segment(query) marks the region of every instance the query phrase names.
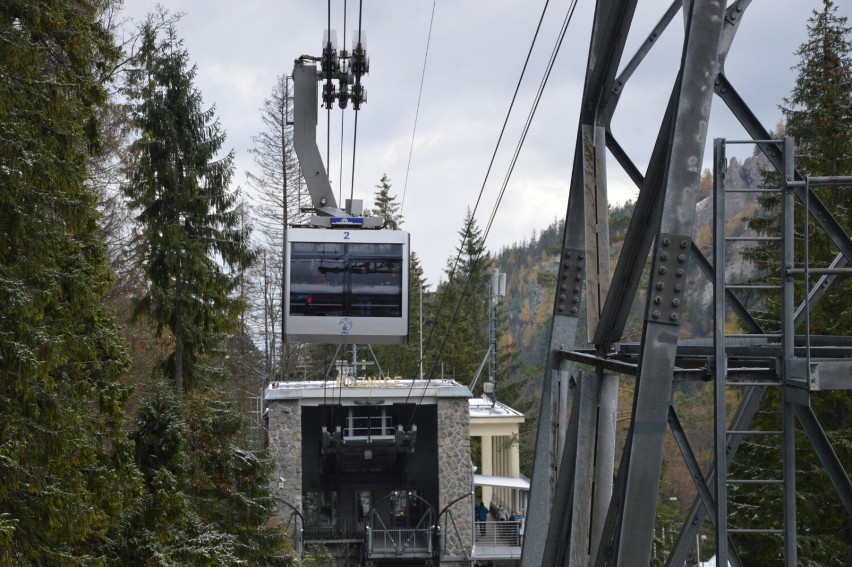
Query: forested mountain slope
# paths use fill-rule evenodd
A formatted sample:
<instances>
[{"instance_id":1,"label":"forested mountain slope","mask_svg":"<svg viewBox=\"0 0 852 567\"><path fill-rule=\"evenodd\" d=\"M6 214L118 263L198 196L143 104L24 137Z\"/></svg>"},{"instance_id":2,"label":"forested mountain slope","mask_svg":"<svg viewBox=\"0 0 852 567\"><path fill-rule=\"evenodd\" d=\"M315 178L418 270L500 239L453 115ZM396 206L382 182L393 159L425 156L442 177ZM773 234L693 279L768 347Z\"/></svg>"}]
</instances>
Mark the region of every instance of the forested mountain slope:
<instances>
[{"instance_id":1,"label":"forested mountain slope","mask_svg":"<svg viewBox=\"0 0 852 567\"><path fill-rule=\"evenodd\" d=\"M556 220L541 231L533 231L529 239L500 250L495 256L495 265L507 275L507 295L500 307L505 324L502 334L503 345L510 345L517 354L506 384L501 388L507 397L506 401L514 404L528 416L527 436L522 445L524 465L528 465L533 437L533 425L538 408L538 398L549 336L564 221ZM712 286L692 261L689 269L690 281L681 332L682 338L709 337L712 323ZM694 233L695 243L712 263L712 174L706 169L701 181ZM763 173L769 166L763 154L748 157L741 162L733 157L729 161L725 184L728 189L754 187L762 183ZM727 233L733 236L744 235L747 230L746 219L755 213L756 201L753 193L729 193L726 204ZM623 244L634 206L632 201L610 207L609 221L613 272ZM642 313L645 306L646 275L642 277L621 342L638 341L642 326ZM752 271L750 264L742 258L741 244L733 248L727 259L729 273L734 271L734 277L748 277ZM586 344L585 305L581 305L577 345Z\"/></svg>"}]
</instances>

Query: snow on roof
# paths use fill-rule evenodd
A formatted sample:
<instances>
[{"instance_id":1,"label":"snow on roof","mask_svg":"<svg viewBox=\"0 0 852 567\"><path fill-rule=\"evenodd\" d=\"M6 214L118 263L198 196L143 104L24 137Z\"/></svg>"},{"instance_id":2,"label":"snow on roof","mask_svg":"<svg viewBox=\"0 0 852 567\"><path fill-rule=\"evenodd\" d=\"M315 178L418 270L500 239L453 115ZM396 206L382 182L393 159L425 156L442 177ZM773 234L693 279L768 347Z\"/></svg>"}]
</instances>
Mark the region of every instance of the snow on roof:
<instances>
[{"instance_id":1,"label":"snow on roof","mask_svg":"<svg viewBox=\"0 0 852 567\"><path fill-rule=\"evenodd\" d=\"M485 395L479 398L472 398L468 399L471 418L524 418L523 414L503 403L498 401L494 402Z\"/></svg>"},{"instance_id":2,"label":"snow on roof","mask_svg":"<svg viewBox=\"0 0 852 567\"><path fill-rule=\"evenodd\" d=\"M271 382L263 395L267 401L290 399L299 399L303 405L314 405L334 400L338 403L346 403L355 400L368 399L373 400L379 405L395 403L405 400L415 403L426 397L425 402L434 404L437 398L463 397L468 399L471 394L467 387L463 386L452 380L411 380L395 378L345 378L336 380L316 381Z\"/></svg>"}]
</instances>

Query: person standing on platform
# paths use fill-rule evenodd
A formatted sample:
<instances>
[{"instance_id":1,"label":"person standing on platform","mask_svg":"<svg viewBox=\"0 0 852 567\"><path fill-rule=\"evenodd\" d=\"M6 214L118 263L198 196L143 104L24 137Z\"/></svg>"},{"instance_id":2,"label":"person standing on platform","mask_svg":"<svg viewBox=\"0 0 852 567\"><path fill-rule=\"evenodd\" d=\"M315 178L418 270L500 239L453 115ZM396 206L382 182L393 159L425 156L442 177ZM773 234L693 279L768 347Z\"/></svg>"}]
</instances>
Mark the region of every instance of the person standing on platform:
<instances>
[{"instance_id":1,"label":"person standing on platform","mask_svg":"<svg viewBox=\"0 0 852 567\"><path fill-rule=\"evenodd\" d=\"M476 518L479 523L479 529L480 535L486 535L486 522L488 518L488 509L481 500L476 509Z\"/></svg>"}]
</instances>

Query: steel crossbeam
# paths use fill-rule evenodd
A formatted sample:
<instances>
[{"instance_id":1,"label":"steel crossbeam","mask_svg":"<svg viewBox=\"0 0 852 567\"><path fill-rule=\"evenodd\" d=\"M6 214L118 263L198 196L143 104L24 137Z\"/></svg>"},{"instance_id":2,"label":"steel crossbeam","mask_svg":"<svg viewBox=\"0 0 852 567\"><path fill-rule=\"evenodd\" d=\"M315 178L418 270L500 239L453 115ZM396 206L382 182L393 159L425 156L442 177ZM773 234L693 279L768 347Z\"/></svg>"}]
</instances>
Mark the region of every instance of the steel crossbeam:
<instances>
[{"instance_id":1,"label":"steel crossbeam","mask_svg":"<svg viewBox=\"0 0 852 567\"><path fill-rule=\"evenodd\" d=\"M618 76L617 72L638 0L598 0L590 45L560 261L549 352L544 376L522 566L648 565L651 561L665 432L669 425L696 486L696 499L666 564L682 566L706 516L716 525L717 554L732 565L742 565L727 526L727 472L767 386L781 386L785 511L784 543L787 566L795 563L795 438L792 432L797 417L849 511L852 499L848 477L808 404L808 380L793 375L802 367L793 331L834 278L843 274L852 253L852 241L798 172L792 170L791 146L773 141L724 74L724 63L750 0L674 0ZM788 333L766 333L724 279L723 267L712 264L692 242L697 191L713 94L720 97L773 164L786 176L786 208L796 196L841 252L793 316L789 285L783 285ZM639 170L611 130L610 123L626 83L679 11L684 13L684 43L680 64L645 173ZM715 312L714 346L707 367L686 371L677 367L682 299L694 274L685 273L690 259L713 284ZM714 419L715 463L703 474L671 399L674 376L714 377L717 412ZM606 203L606 150L640 190L614 274L609 276L609 246L599 226ZM621 338L649 256L652 264L637 364L611 358ZM614 437L617 378L607 371L636 376L629 430L614 485L610 436ZM579 308L585 294L587 302L587 327L594 354L575 349ZM754 343L732 336L733 345L725 345L723 321L731 308ZM736 384L746 385L745 393L727 431L724 390ZM727 355L751 349L760 362L727 369ZM724 231L724 200L716 199L716 221ZM818 385L851 389L830 376ZM724 257L724 246L714 240L714 257ZM594 368L594 372L578 371L579 364ZM791 243L782 240L789 261ZM827 377L835 367L823 362Z\"/></svg>"}]
</instances>

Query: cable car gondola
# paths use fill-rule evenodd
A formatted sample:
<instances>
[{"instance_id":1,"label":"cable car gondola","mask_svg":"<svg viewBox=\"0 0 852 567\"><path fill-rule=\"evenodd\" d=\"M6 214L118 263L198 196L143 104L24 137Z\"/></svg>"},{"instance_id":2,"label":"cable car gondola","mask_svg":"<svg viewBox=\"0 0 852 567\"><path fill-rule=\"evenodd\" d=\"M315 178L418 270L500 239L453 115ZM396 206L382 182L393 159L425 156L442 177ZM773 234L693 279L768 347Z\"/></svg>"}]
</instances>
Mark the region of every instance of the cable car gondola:
<instances>
[{"instance_id":1,"label":"cable car gondola","mask_svg":"<svg viewBox=\"0 0 852 567\"><path fill-rule=\"evenodd\" d=\"M330 108L335 99L349 101L346 89L334 90L332 81L337 80L349 85L350 71L340 67L338 58L330 43L326 43L323 58L304 56L296 60L293 72L294 94L294 116L293 143L316 214L310 220L311 228L292 228L287 230L285 261L285 335L288 342L352 344L402 344L406 342L408 329L408 289L409 235L405 231L381 229L383 218L376 216L363 216L361 200L347 199L345 209L338 209L316 142L317 104L317 80L325 80L324 103ZM366 66L360 65L353 71L359 76L366 72ZM357 47L360 59L367 57L360 42ZM363 102L360 96L351 100L356 108ZM319 73L316 64L321 58L323 67Z\"/></svg>"},{"instance_id":2,"label":"cable car gondola","mask_svg":"<svg viewBox=\"0 0 852 567\"><path fill-rule=\"evenodd\" d=\"M285 293L285 331L288 342L332 343L337 344L403 344L408 340L408 288L409 236L407 232L395 230L360 230L309 228L292 228L287 231Z\"/></svg>"}]
</instances>

